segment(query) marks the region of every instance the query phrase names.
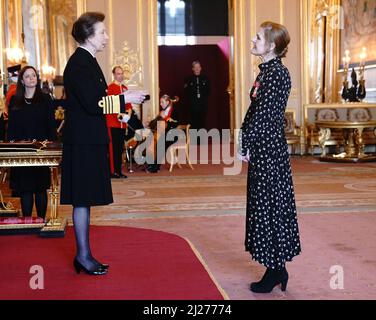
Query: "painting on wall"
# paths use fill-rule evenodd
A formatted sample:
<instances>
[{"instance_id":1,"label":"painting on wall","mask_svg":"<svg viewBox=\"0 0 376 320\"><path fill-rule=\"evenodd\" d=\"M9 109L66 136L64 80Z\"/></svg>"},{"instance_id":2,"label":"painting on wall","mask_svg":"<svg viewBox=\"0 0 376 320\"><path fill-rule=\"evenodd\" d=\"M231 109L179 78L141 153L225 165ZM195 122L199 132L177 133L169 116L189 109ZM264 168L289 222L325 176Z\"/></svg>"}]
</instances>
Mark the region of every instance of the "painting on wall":
<instances>
[{"instance_id":1,"label":"painting on wall","mask_svg":"<svg viewBox=\"0 0 376 320\"><path fill-rule=\"evenodd\" d=\"M77 0L48 0L51 48L51 58L52 64L56 69L56 75L62 75L66 64L70 55L73 53L76 47L76 43L71 35L72 26L78 15L77 8Z\"/></svg>"},{"instance_id":2,"label":"painting on wall","mask_svg":"<svg viewBox=\"0 0 376 320\"><path fill-rule=\"evenodd\" d=\"M365 65L376 65L376 0L341 0L341 7L343 11L343 29L340 30L340 40L341 54L339 55L340 61L340 68L343 68L343 62L342 60L347 49L350 62L350 67L358 66L361 61L361 54L365 52L366 53L365 60Z\"/></svg>"}]
</instances>

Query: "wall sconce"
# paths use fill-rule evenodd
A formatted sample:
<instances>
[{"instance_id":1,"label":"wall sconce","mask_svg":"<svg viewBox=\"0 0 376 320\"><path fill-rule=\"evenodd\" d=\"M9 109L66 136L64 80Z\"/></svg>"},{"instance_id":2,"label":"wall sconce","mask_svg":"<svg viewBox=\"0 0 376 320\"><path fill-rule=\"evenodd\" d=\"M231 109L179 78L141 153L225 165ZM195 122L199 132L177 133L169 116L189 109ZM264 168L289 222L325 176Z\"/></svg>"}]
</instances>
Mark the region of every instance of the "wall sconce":
<instances>
[{"instance_id":1,"label":"wall sconce","mask_svg":"<svg viewBox=\"0 0 376 320\"><path fill-rule=\"evenodd\" d=\"M44 92L53 96L54 96L54 86L53 81L55 78L56 73L56 69L53 67L46 64L44 65L43 65L41 69L42 89Z\"/></svg>"},{"instance_id":2,"label":"wall sconce","mask_svg":"<svg viewBox=\"0 0 376 320\"><path fill-rule=\"evenodd\" d=\"M21 64L27 64L30 54L20 48L6 48L6 53L7 59L11 65Z\"/></svg>"},{"instance_id":3,"label":"wall sconce","mask_svg":"<svg viewBox=\"0 0 376 320\"><path fill-rule=\"evenodd\" d=\"M44 81L48 81L49 83L53 82L56 73L56 69L46 64L44 65L43 65L41 69L42 79Z\"/></svg>"}]
</instances>

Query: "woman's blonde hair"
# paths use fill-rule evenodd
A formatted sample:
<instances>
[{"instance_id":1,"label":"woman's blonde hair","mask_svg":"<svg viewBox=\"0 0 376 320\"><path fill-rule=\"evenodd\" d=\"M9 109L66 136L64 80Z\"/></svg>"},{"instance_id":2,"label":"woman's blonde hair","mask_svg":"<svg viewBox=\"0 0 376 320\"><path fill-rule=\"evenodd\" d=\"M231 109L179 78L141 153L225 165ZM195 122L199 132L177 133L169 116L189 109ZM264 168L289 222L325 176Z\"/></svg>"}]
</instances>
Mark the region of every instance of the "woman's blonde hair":
<instances>
[{"instance_id":1,"label":"woman's blonde hair","mask_svg":"<svg viewBox=\"0 0 376 320\"><path fill-rule=\"evenodd\" d=\"M277 56L282 58L285 57L288 51L288 46L290 42L290 36L288 31L285 26L274 22L268 21L264 21L260 27L264 29L265 39L270 44L274 43L275 47L274 51Z\"/></svg>"},{"instance_id":2,"label":"woman's blonde hair","mask_svg":"<svg viewBox=\"0 0 376 320\"><path fill-rule=\"evenodd\" d=\"M163 99L169 102L171 102L171 99L169 95L165 94L161 96L161 99Z\"/></svg>"}]
</instances>

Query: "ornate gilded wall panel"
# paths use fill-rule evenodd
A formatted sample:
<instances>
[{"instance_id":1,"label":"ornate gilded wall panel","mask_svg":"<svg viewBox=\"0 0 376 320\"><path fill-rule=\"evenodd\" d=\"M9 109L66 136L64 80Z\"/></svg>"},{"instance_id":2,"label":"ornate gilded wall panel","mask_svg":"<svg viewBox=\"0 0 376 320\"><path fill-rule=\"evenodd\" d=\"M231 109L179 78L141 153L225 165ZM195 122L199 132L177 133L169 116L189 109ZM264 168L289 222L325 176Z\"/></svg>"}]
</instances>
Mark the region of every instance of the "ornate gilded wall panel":
<instances>
[{"instance_id":1,"label":"ornate gilded wall panel","mask_svg":"<svg viewBox=\"0 0 376 320\"><path fill-rule=\"evenodd\" d=\"M329 103L338 101L337 71L338 67L339 41L339 32L341 21L341 12L339 4L340 0L309 0L301 2L302 10L302 23L303 27L302 38L304 46L302 57L303 57L303 99L304 103L322 103L327 102Z\"/></svg>"},{"instance_id":2,"label":"ornate gilded wall panel","mask_svg":"<svg viewBox=\"0 0 376 320\"><path fill-rule=\"evenodd\" d=\"M50 32L51 37L50 41L51 45L51 63L56 69L56 74L62 75L69 56L75 51L76 44L71 35L72 26L78 15L77 10L77 1L73 0L48 0Z\"/></svg>"},{"instance_id":3,"label":"ornate gilded wall panel","mask_svg":"<svg viewBox=\"0 0 376 320\"><path fill-rule=\"evenodd\" d=\"M20 63L22 59L17 60L6 49L11 49L18 48L27 54L23 62L30 64L41 70L43 65L52 65L56 70L57 75L62 75L67 60L74 50L76 45L70 34L73 23L77 17L86 9L86 0L1 0L2 15L1 32L3 38L1 42L2 50L2 64L3 69L12 64Z\"/></svg>"}]
</instances>

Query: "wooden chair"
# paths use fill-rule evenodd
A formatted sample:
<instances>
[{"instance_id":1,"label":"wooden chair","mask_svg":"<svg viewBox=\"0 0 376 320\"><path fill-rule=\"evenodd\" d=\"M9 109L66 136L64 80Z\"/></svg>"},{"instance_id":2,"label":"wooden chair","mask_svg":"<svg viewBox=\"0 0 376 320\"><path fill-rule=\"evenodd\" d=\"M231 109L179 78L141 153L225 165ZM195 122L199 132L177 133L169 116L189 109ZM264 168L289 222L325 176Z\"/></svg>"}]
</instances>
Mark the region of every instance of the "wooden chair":
<instances>
[{"instance_id":1,"label":"wooden chair","mask_svg":"<svg viewBox=\"0 0 376 320\"><path fill-rule=\"evenodd\" d=\"M293 110L288 109L285 111L284 118L284 128L286 139L288 145L291 145L291 154L295 154L295 146L300 144L300 127L296 125L295 111Z\"/></svg>"},{"instance_id":2,"label":"wooden chair","mask_svg":"<svg viewBox=\"0 0 376 320\"><path fill-rule=\"evenodd\" d=\"M185 140L184 142L179 138L178 142L174 143L173 145L169 147L170 163L170 167L169 171L172 172L172 171L174 164L177 164L180 169L182 167L181 166L178 160L179 150L184 150L186 159L189 166L193 171L194 169L190 161L189 153L190 141L190 136L189 132L191 124L187 124L185 125L179 125L176 129L184 130Z\"/></svg>"}]
</instances>

